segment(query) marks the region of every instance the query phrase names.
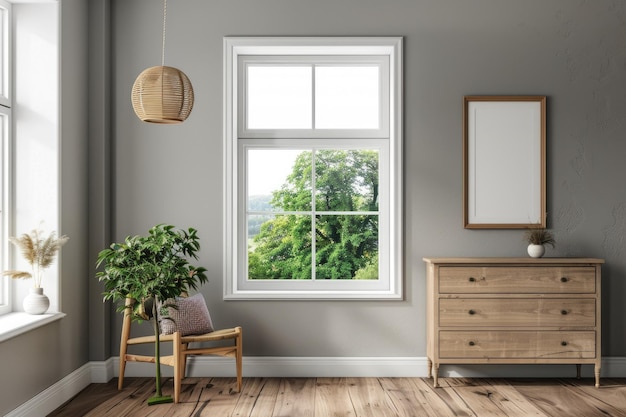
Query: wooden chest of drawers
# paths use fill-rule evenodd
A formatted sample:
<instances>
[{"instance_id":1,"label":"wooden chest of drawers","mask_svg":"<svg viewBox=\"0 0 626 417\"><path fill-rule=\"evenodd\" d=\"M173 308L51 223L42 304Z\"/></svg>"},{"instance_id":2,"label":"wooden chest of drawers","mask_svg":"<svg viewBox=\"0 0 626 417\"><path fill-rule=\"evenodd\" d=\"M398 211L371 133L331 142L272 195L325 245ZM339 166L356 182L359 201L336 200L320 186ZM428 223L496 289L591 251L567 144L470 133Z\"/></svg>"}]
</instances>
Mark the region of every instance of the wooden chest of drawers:
<instances>
[{"instance_id":1,"label":"wooden chest of drawers","mask_svg":"<svg viewBox=\"0 0 626 417\"><path fill-rule=\"evenodd\" d=\"M438 373L440 364L576 364L579 377L581 364L594 364L595 385L599 387L601 360L601 265L604 261L600 259L577 258L423 258L427 266L427 352L429 368L429 377L433 377L435 387L439 386Z\"/></svg>"}]
</instances>

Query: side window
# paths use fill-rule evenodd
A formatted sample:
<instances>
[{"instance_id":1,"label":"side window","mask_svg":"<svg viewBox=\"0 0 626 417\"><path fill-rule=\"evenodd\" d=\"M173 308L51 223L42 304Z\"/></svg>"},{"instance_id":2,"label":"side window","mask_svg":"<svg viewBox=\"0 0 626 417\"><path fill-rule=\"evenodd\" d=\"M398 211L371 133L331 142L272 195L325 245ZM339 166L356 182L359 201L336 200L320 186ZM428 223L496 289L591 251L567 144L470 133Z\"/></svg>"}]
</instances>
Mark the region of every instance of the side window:
<instances>
[{"instance_id":1,"label":"side window","mask_svg":"<svg viewBox=\"0 0 626 417\"><path fill-rule=\"evenodd\" d=\"M226 207L225 298L398 299L402 297L401 279L401 139L400 132L401 38L225 38L225 106L226 110L225 149Z\"/></svg>"},{"instance_id":2,"label":"side window","mask_svg":"<svg viewBox=\"0 0 626 417\"><path fill-rule=\"evenodd\" d=\"M7 233L8 217L9 187L10 163L9 156L11 117L10 77L10 41L9 43L10 30L11 4L3 0L0 3L0 270L6 270L8 266L7 262L8 256L8 237ZM8 277L0 276L0 315L12 311L9 298L10 293L9 288L10 282Z\"/></svg>"}]
</instances>

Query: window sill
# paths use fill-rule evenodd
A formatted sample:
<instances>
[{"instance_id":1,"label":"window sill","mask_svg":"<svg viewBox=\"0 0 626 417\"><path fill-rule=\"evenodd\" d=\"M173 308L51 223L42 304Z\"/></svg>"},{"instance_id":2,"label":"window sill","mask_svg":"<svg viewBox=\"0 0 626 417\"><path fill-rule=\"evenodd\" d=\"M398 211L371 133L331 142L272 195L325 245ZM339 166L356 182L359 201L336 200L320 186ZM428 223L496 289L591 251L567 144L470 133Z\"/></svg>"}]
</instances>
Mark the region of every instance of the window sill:
<instances>
[{"instance_id":1,"label":"window sill","mask_svg":"<svg viewBox=\"0 0 626 417\"><path fill-rule=\"evenodd\" d=\"M33 315L21 312L13 312L0 316L0 342L7 340L24 333L60 319L67 315L64 313L51 313L39 315Z\"/></svg>"}]
</instances>

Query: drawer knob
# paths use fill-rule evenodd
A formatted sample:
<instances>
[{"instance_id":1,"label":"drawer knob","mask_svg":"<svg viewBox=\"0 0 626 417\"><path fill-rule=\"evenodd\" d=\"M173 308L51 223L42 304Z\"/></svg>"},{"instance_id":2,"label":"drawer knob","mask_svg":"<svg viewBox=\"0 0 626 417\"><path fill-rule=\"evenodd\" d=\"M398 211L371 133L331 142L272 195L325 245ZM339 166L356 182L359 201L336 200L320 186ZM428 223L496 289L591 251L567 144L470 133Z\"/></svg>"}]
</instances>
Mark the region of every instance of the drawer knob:
<instances>
[{"instance_id":1,"label":"drawer knob","mask_svg":"<svg viewBox=\"0 0 626 417\"><path fill-rule=\"evenodd\" d=\"M475 310L471 309L467 312L471 315L472 315L476 314Z\"/></svg>"},{"instance_id":2,"label":"drawer knob","mask_svg":"<svg viewBox=\"0 0 626 417\"><path fill-rule=\"evenodd\" d=\"M469 277L469 282L476 282L476 278L472 277Z\"/></svg>"},{"instance_id":3,"label":"drawer knob","mask_svg":"<svg viewBox=\"0 0 626 417\"><path fill-rule=\"evenodd\" d=\"M568 278L566 277L561 277L561 282L564 283L568 282Z\"/></svg>"},{"instance_id":4,"label":"drawer knob","mask_svg":"<svg viewBox=\"0 0 626 417\"><path fill-rule=\"evenodd\" d=\"M566 310L561 310L561 314L563 315L567 315L568 313L568 311Z\"/></svg>"},{"instance_id":5,"label":"drawer knob","mask_svg":"<svg viewBox=\"0 0 626 417\"><path fill-rule=\"evenodd\" d=\"M566 346L569 344L565 341L562 341L561 344L561 346Z\"/></svg>"},{"instance_id":6,"label":"drawer knob","mask_svg":"<svg viewBox=\"0 0 626 417\"><path fill-rule=\"evenodd\" d=\"M469 344L469 346L475 346L475 342L474 341L470 341Z\"/></svg>"}]
</instances>

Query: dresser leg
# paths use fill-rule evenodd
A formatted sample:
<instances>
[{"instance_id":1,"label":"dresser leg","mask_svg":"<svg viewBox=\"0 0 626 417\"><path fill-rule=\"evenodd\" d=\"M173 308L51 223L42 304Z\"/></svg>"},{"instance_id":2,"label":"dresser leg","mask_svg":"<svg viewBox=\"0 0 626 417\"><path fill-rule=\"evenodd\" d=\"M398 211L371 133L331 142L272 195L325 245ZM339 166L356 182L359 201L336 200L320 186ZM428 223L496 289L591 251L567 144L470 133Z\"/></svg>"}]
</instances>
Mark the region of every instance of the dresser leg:
<instances>
[{"instance_id":1,"label":"dresser leg","mask_svg":"<svg viewBox=\"0 0 626 417\"><path fill-rule=\"evenodd\" d=\"M581 379L581 364L576 364L576 372L577 376L576 377L577 379Z\"/></svg>"},{"instance_id":2,"label":"dresser leg","mask_svg":"<svg viewBox=\"0 0 626 417\"><path fill-rule=\"evenodd\" d=\"M595 387L600 387L600 373L601 367L598 365L596 365L594 370L595 378Z\"/></svg>"},{"instance_id":3,"label":"dresser leg","mask_svg":"<svg viewBox=\"0 0 626 417\"><path fill-rule=\"evenodd\" d=\"M432 368L433 364L431 359L429 358L427 358L428 374L428 378L429 380L432 376Z\"/></svg>"},{"instance_id":4,"label":"dresser leg","mask_svg":"<svg viewBox=\"0 0 626 417\"><path fill-rule=\"evenodd\" d=\"M437 363L436 362L433 366L433 384L434 388L436 388L440 387L438 380L439 364Z\"/></svg>"}]
</instances>

